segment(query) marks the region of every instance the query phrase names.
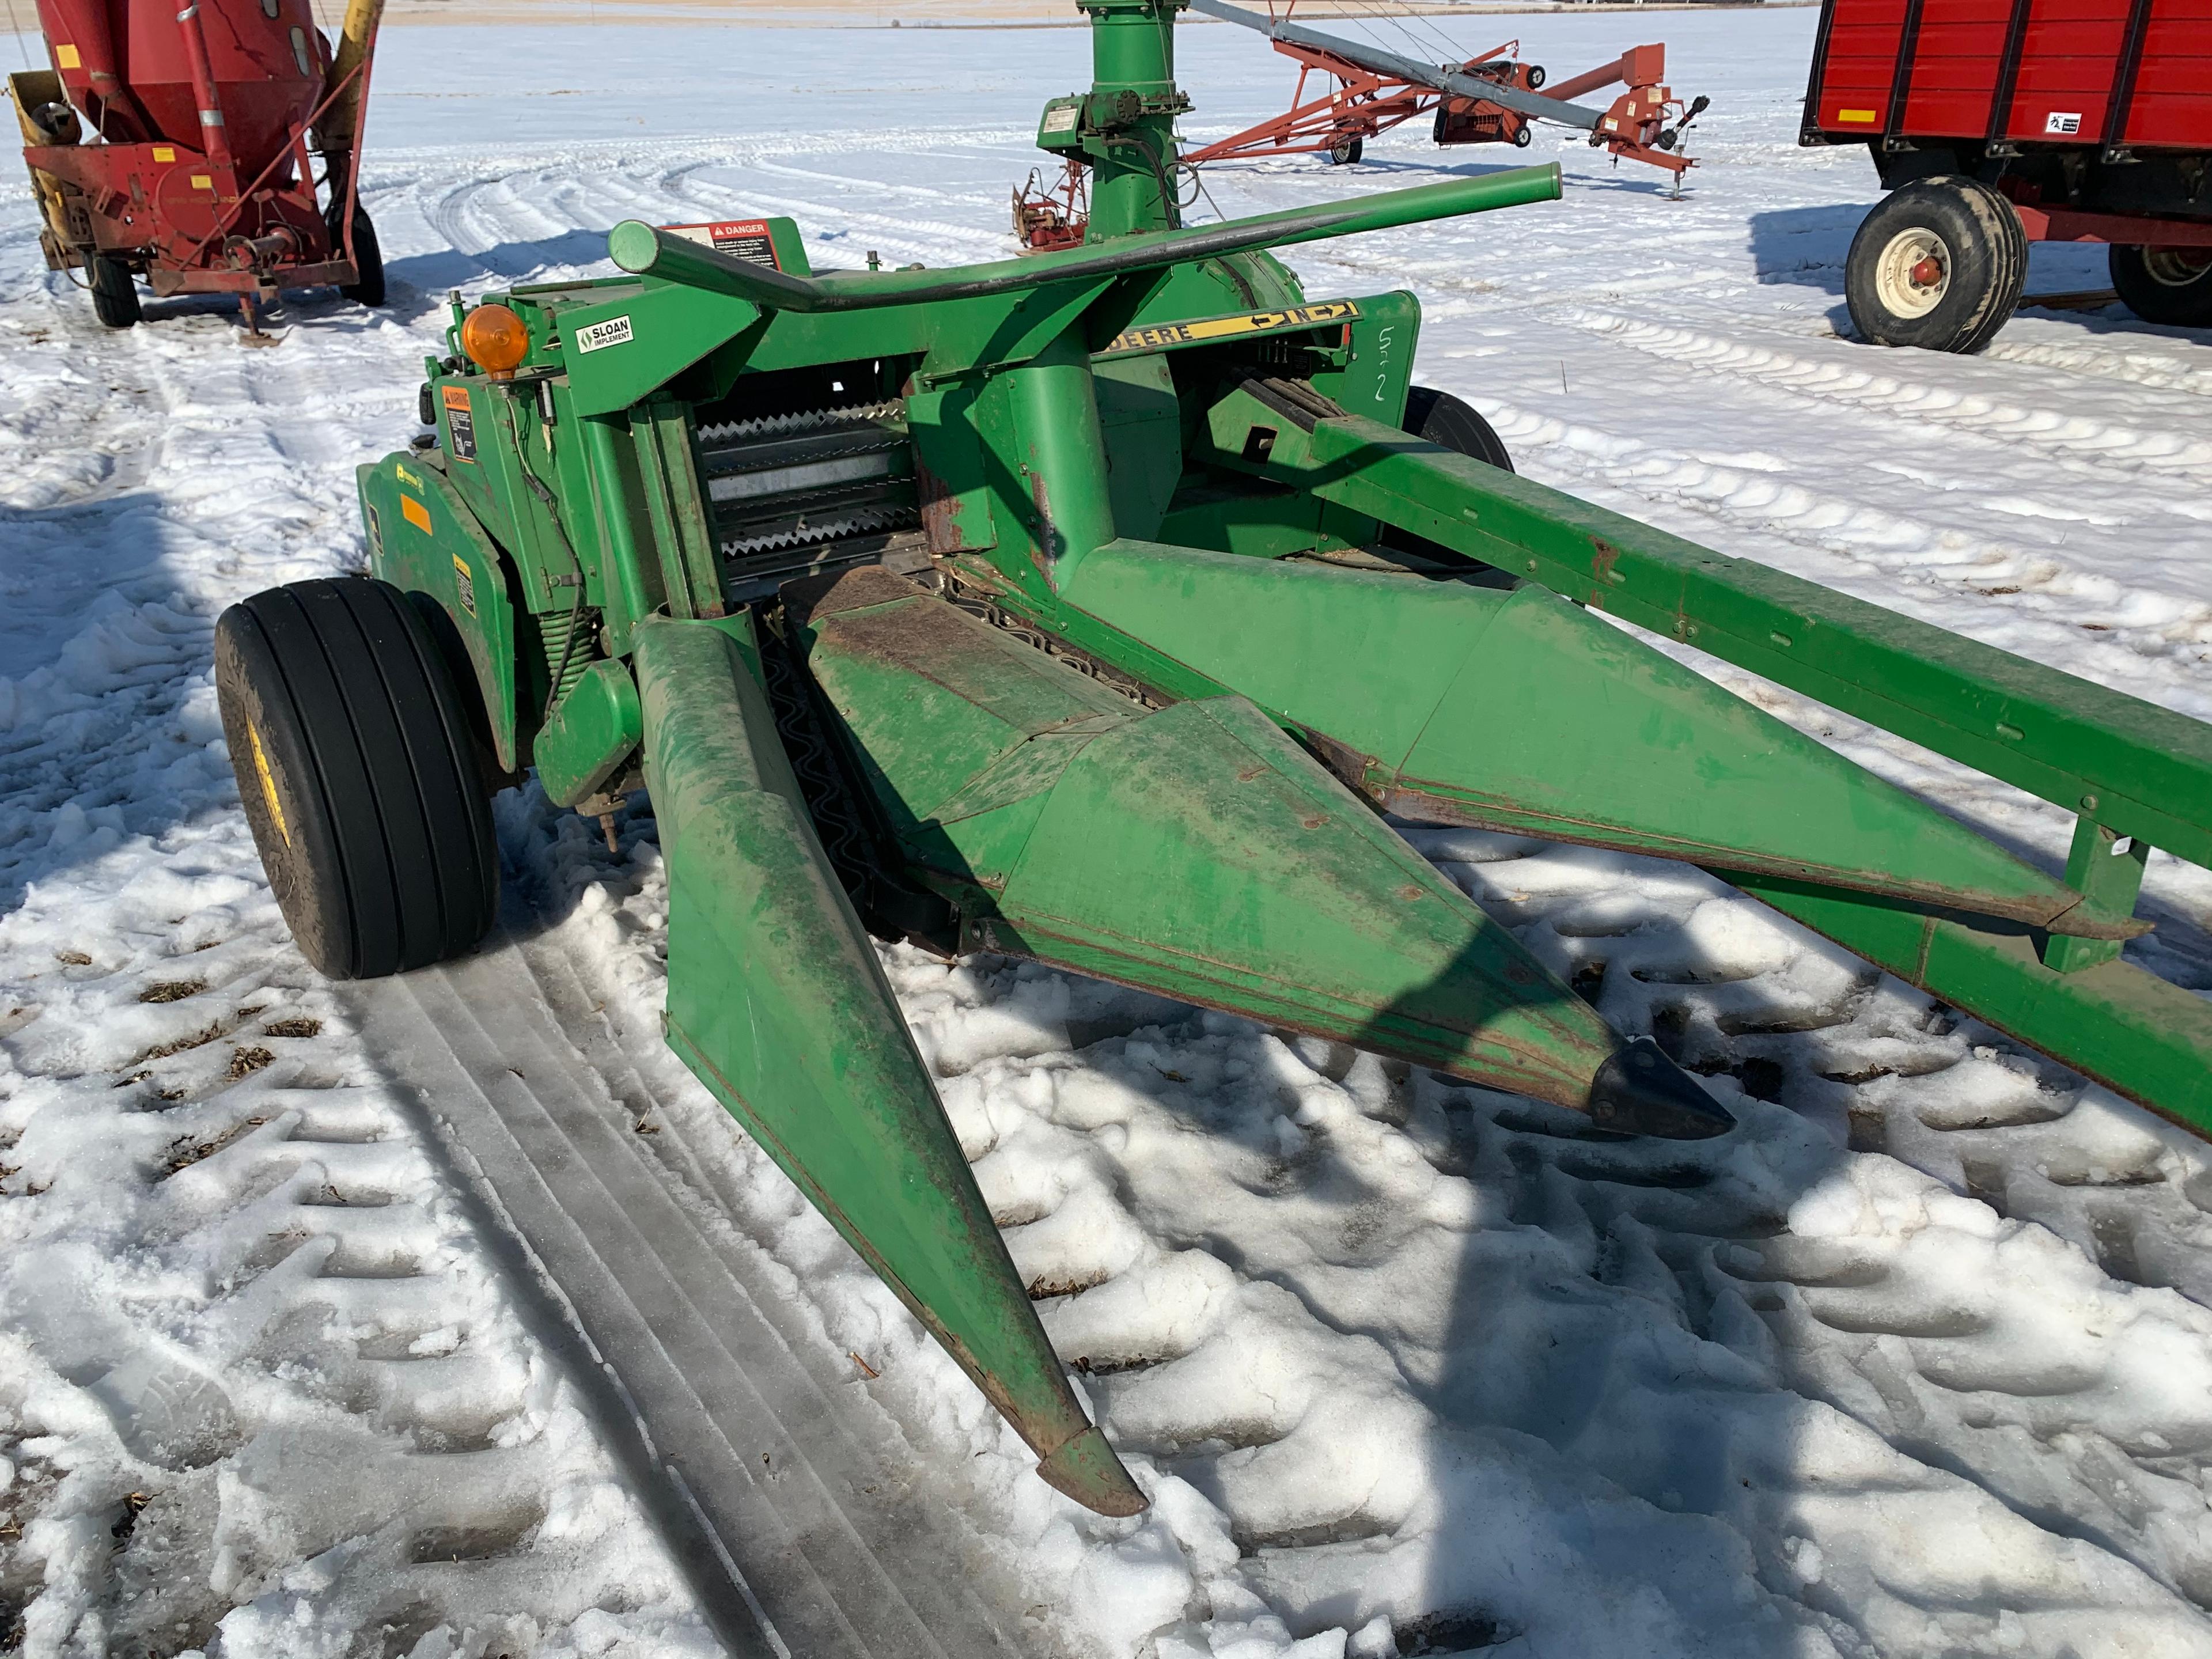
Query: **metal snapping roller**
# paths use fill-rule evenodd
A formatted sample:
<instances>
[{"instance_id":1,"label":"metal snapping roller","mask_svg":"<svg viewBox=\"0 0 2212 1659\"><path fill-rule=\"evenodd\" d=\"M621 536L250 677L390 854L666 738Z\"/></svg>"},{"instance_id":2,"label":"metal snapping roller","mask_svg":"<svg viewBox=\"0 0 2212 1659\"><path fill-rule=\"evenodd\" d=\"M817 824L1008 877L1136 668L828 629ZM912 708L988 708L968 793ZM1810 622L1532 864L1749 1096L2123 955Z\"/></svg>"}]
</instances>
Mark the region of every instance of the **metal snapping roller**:
<instances>
[{"instance_id":1,"label":"metal snapping roller","mask_svg":"<svg viewBox=\"0 0 2212 1659\"><path fill-rule=\"evenodd\" d=\"M1420 308L1410 294L1310 297L1272 247L1554 200L1557 168L1529 167L1198 228L1182 225L1171 186L1174 0L1080 0L1093 25L1096 86L1048 106L1053 149L1086 159L1094 213L1079 247L950 270L816 273L790 221L719 226L708 239L628 222L610 236L617 276L514 290L454 311L450 355L425 366L433 434L360 473L374 580L295 584L234 606L218 628L218 687L248 818L301 950L334 976L398 972L471 949L495 900L487 792L532 768L551 800L604 815L641 782L656 814L669 884L667 1041L954 1357L1036 1453L1043 1478L1092 1509L1122 1515L1146 1500L1073 1395L970 1176L878 962L876 938L1021 955L1550 1101L1620 1133L1711 1137L1733 1121L1649 1036L1621 1034L1393 833L1385 811L1686 860L2130 1097L2200 1129L2212 1125L2212 1005L2122 959L2148 847L2212 862L2212 729L1651 528L1516 477L1474 410L1411 381ZM1597 611L1708 652L2059 804L2080 825L2063 872L2029 863L1656 650Z\"/></svg>"}]
</instances>

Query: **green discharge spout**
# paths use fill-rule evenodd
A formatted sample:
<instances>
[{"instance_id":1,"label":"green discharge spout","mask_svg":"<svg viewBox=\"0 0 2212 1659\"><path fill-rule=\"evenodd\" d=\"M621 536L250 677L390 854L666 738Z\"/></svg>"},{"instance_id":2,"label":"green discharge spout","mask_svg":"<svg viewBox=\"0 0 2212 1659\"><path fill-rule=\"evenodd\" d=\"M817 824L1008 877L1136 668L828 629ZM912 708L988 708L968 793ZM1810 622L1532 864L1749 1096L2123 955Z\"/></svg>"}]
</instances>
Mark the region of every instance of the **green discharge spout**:
<instances>
[{"instance_id":1,"label":"green discharge spout","mask_svg":"<svg viewBox=\"0 0 2212 1659\"><path fill-rule=\"evenodd\" d=\"M743 299L767 309L814 313L942 302L1020 292L1060 283L1095 282L1233 253L1379 230L1555 199L1561 195L1560 168L1554 163L1379 193L1345 202L1285 210L1208 226L1129 234L1107 243L1024 258L944 269L796 276L727 254L633 219L617 225L609 235L609 256L623 270Z\"/></svg>"}]
</instances>

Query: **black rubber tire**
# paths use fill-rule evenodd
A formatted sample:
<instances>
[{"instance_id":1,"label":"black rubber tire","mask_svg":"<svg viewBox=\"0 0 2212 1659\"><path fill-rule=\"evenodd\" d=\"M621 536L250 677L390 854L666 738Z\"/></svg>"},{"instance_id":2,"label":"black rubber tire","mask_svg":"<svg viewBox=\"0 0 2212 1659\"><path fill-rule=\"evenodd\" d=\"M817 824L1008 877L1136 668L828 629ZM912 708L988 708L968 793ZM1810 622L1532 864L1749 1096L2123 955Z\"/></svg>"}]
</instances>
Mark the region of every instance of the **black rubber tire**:
<instances>
[{"instance_id":1,"label":"black rubber tire","mask_svg":"<svg viewBox=\"0 0 2212 1659\"><path fill-rule=\"evenodd\" d=\"M380 581L353 578L301 582L262 592L225 611L216 629L216 682L222 719L249 826L283 915L303 956L331 979L376 978L464 955L484 936L497 913L498 866L487 796L453 678L422 619L398 588Z\"/></svg>"},{"instance_id":2,"label":"black rubber tire","mask_svg":"<svg viewBox=\"0 0 2212 1659\"><path fill-rule=\"evenodd\" d=\"M1364 154L1364 138L1358 136L1340 141L1327 151L1328 160L1334 165L1352 165L1360 161Z\"/></svg>"},{"instance_id":3,"label":"black rubber tire","mask_svg":"<svg viewBox=\"0 0 2212 1659\"><path fill-rule=\"evenodd\" d=\"M2153 324L2195 328L2212 327L2212 250L2153 249L2115 244L2109 249L2108 261L2112 283L2123 303L2139 319Z\"/></svg>"},{"instance_id":4,"label":"black rubber tire","mask_svg":"<svg viewBox=\"0 0 2212 1659\"><path fill-rule=\"evenodd\" d=\"M370 308L383 307L386 298L386 275L376 232L366 209L356 204L352 219L352 233L358 280L354 283L341 285L340 292L347 298Z\"/></svg>"},{"instance_id":5,"label":"black rubber tire","mask_svg":"<svg viewBox=\"0 0 2212 1659\"><path fill-rule=\"evenodd\" d=\"M2017 215L2002 194L1975 179L1953 175L1919 179L1897 188L1867 216L1851 243L1845 268L1845 294L1850 313L1860 336L1873 343L1964 353L1980 350L2013 314L2025 289L2028 242ZM1892 250L1912 234L1937 238L1944 271L1933 303L1917 312L1886 295L1887 289L1907 289L1899 272L1885 276L1884 265L1898 257Z\"/></svg>"},{"instance_id":6,"label":"black rubber tire","mask_svg":"<svg viewBox=\"0 0 2212 1659\"><path fill-rule=\"evenodd\" d=\"M1485 418L1465 400L1433 388L1417 385L1409 389L1403 429L1419 437L1509 472L1516 471L1503 442Z\"/></svg>"},{"instance_id":7,"label":"black rubber tire","mask_svg":"<svg viewBox=\"0 0 2212 1659\"><path fill-rule=\"evenodd\" d=\"M94 254L88 264L90 293L94 313L100 322L112 329L127 329L139 323L142 314L139 298L130 267L114 258Z\"/></svg>"}]
</instances>

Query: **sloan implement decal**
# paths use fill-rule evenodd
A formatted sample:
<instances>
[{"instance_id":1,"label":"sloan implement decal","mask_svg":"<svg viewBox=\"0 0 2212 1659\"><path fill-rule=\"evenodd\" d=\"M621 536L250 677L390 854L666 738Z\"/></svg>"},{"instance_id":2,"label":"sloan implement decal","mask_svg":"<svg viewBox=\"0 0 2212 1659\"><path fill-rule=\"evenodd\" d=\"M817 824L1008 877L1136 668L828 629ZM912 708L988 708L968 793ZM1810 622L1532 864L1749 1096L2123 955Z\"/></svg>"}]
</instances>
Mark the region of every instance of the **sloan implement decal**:
<instances>
[{"instance_id":1,"label":"sloan implement decal","mask_svg":"<svg viewBox=\"0 0 2212 1659\"><path fill-rule=\"evenodd\" d=\"M587 353L610 347L629 343L633 338L633 325L630 316L623 316L576 328L572 337L577 351Z\"/></svg>"},{"instance_id":2,"label":"sloan implement decal","mask_svg":"<svg viewBox=\"0 0 2212 1659\"><path fill-rule=\"evenodd\" d=\"M1357 319L1361 314L1355 301L1341 299L1280 309L1258 311L1217 318L1127 328L1093 356L1103 356L1162 349L1253 334L1309 328Z\"/></svg>"}]
</instances>

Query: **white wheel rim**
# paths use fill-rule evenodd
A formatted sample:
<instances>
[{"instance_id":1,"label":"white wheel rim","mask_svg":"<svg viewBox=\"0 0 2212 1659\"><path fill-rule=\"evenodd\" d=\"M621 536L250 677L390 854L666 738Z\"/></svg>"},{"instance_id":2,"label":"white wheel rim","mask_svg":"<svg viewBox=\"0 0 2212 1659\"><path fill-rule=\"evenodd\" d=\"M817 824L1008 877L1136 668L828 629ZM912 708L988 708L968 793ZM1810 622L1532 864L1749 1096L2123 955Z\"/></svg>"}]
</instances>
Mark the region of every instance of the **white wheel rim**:
<instances>
[{"instance_id":1,"label":"white wheel rim","mask_svg":"<svg viewBox=\"0 0 2212 1659\"><path fill-rule=\"evenodd\" d=\"M2212 266L2212 251L2166 247L2152 247L2142 249L2142 263L2146 274L2154 282L2165 287L2183 288L2202 279Z\"/></svg>"},{"instance_id":2,"label":"white wheel rim","mask_svg":"<svg viewBox=\"0 0 2212 1659\"><path fill-rule=\"evenodd\" d=\"M1894 234L1883 249L1875 264L1876 295L1888 313L1904 318L1921 318L1934 310L1948 292L1953 271L1953 257L1946 241L1932 229L1914 227Z\"/></svg>"}]
</instances>

